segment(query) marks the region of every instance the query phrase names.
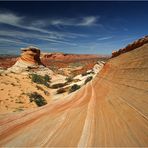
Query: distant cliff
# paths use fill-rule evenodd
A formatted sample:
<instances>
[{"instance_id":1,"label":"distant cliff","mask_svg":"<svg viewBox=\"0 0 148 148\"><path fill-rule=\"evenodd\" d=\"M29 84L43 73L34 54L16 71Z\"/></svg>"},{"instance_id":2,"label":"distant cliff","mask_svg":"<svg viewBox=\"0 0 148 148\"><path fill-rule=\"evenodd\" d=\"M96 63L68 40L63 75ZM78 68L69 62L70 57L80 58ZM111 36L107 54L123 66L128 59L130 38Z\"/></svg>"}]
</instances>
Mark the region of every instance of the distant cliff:
<instances>
[{"instance_id":1,"label":"distant cliff","mask_svg":"<svg viewBox=\"0 0 148 148\"><path fill-rule=\"evenodd\" d=\"M112 53L112 57L115 57L121 54L128 52L137 48L147 43L148 43L148 36L146 36L142 38L137 40L132 43L128 45L124 48L120 49L117 51L113 51Z\"/></svg>"}]
</instances>

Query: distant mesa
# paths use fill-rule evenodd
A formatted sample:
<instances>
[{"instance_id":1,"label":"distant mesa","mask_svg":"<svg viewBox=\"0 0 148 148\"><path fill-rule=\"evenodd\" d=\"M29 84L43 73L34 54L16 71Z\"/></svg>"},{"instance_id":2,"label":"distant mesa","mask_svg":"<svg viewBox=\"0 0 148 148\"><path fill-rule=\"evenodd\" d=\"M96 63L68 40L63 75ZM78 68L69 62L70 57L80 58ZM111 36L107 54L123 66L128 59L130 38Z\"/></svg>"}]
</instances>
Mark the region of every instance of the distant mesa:
<instances>
[{"instance_id":1,"label":"distant mesa","mask_svg":"<svg viewBox=\"0 0 148 148\"><path fill-rule=\"evenodd\" d=\"M117 51L113 51L112 54L112 58L120 55L121 54L122 54L135 49L147 43L148 43L148 35L146 36L142 37L144 38L139 39L128 45L124 48L120 49Z\"/></svg>"},{"instance_id":2,"label":"distant mesa","mask_svg":"<svg viewBox=\"0 0 148 148\"><path fill-rule=\"evenodd\" d=\"M42 53L41 56L42 59L48 60L61 61L70 62L78 60L81 60L94 59L106 57L108 56L93 54L72 54L57 52L55 53Z\"/></svg>"},{"instance_id":3,"label":"distant mesa","mask_svg":"<svg viewBox=\"0 0 148 148\"><path fill-rule=\"evenodd\" d=\"M54 59L58 59L56 60L61 59L63 59L66 55L66 54L58 52L54 53L43 53L42 56L43 58L47 58L50 59L48 58Z\"/></svg>"}]
</instances>

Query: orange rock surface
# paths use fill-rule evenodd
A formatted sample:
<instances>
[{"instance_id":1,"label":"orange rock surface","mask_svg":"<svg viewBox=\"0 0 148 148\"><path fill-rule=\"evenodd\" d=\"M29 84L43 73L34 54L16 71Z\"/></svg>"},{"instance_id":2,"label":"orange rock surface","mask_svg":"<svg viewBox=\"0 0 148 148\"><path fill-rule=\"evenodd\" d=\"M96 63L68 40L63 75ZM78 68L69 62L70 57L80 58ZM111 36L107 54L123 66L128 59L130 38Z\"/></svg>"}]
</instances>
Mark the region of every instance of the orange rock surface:
<instances>
[{"instance_id":1,"label":"orange rock surface","mask_svg":"<svg viewBox=\"0 0 148 148\"><path fill-rule=\"evenodd\" d=\"M98 58L107 57L106 55L102 56L104 55L100 55L86 54L73 54L59 53L43 53L42 56L43 59L54 60L59 61L72 62L77 60L77 61L81 60L94 59Z\"/></svg>"},{"instance_id":2,"label":"orange rock surface","mask_svg":"<svg viewBox=\"0 0 148 148\"><path fill-rule=\"evenodd\" d=\"M19 60L24 61L22 62L26 62L32 64L41 64L40 57L40 49L39 49L35 47L29 46L31 47L25 48L20 49L22 50L22 52L21 56Z\"/></svg>"},{"instance_id":3,"label":"orange rock surface","mask_svg":"<svg viewBox=\"0 0 148 148\"><path fill-rule=\"evenodd\" d=\"M148 36L146 36L142 38L137 40L131 44L127 45L125 48L121 49L120 49L117 51L113 51L112 53L112 57L115 57L123 53L125 53L129 51L134 50L134 49L139 47L147 43L148 43Z\"/></svg>"},{"instance_id":4,"label":"orange rock surface","mask_svg":"<svg viewBox=\"0 0 148 148\"><path fill-rule=\"evenodd\" d=\"M95 79L84 86L77 92L62 101L58 101L40 108L22 112L22 113L0 115L0 146L15 147L38 147L44 146L51 147L122 147L148 147L148 44L144 44L144 45L136 49L109 60L105 65L101 72L97 75Z\"/></svg>"},{"instance_id":5,"label":"orange rock surface","mask_svg":"<svg viewBox=\"0 0 148 148\"><path fill-rule=\"evenodd\" d=\"M17 57L0 57L0 67L5 68L5 69L10 67L15 64L18 59Z\"/></svg>"},{"instance_id":6,"label":"orange rock surface","mask_svg":"<svg viewBox=\"0 0 148 148\"><path fill-rule=\"evenodd\" d=\"M28 54L30 52L25 52L27 53L22 53L21 58L20 57L19 60L23 61L22 60L26 62L27 60L30 64L30 62L34 64L40 62L41 59L41 63L43 63L46 67L55 66L59 68L66 67L71 63L77 62L81 62L91 64L93 63L93 66L98 60L99 59L107 59L110 57L106 55L103 56L99 55L90 55L76 54L72 54L56 53L41 53L40 59L39 59L35 60L33 56ZM16 60L17 62L18 58L13 57L9 56L11 57L0 57L0 67L4 68L8 68L15 64Z\"/></svg>"}]
</instances>

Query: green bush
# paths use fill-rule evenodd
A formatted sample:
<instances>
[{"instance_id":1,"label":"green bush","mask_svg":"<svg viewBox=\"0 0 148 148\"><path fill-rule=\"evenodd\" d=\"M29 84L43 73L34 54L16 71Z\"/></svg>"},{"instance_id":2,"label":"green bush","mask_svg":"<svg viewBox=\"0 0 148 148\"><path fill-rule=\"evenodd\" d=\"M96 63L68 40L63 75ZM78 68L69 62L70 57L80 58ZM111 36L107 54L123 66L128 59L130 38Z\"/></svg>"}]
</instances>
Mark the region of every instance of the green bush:
<instances>
[{"instance_id":1,"label":"green bush","mask_svg":"<svg viewBox=\"0 0 148 148\"><path fill-rule=\"evenodd\" d=\"M71 77L67 77L65 80L67 81L67 83L74 81L73 80L73 78Z\"/></svg>"},{"instance_id":2,"label":"green bush","mask_svg":"<svg viewBox=\"0 0 148 148\"><path fill-rule=\"evenodd\" d=\"M28 94L30 99L30 102L34 102L38 105L36 106L40 106L39 107L47 104L47 103L43 96L42 96L38 93L37 92L33 92L33 93Z\"/></svg>"},{"instance_id":3,"label":"green bush","mask_svg":"<svg viewBox=\"0 0 148 148\"><path fill-rule=\"evenodd\" d=\"M60 94L66 92L66 89L65 88L61 88L57 90L57 94Z\"/></svg>"},{"instance_id":4,"label":"green bush","mask_svg":"<svg viewBox=\"0 0 148 148\"><path fill-rule=\"evenodd\" d=\"M51 94L49 92L45 90L44 93L45 95L49 96Z\"/></svg>"},{"instance_id":5,"label":"green bush","mask_svg":"<svg viewBox=\"0 0 148 148\"><path fill-rule=\"evenodd\" d=\"M50 82L51 80L51 76L50 78L47 74L44 76L44 80L47 82Z\"/></svg>"},{"instance_id":6,"label":"green bush","mask_svg":"<svg viewBox=\"0 0 148 148\"><path fill-rule=\"evenodd\" d=\"M85 79L85 84L92 80L92 78L94 77L91 76L87 77L86 81Z\"/></svg>"},{"instance_id":7,"label":"green bush","mask_svg":"<svg viewBox=\"0 0 148 148\"><path fill-rule=\"evenodd\" d=\"M69 93L76 91L76 90L80 89L80 86L76 84L75 84L71 86L69 90Z\"/></svg>"},{"instance_id":8,"label":"green bush","mask_svg":"<svg viewBox=\"0 0 148 148\"><path fill-rule=\"evenodd\" d=\"M39 90L44 91L44 89L40 86L37 85L36 88Z\"/></svg>"},{"instance_id":9,"label":"green bush","mask_svg":"<svg viewBox=\"0 0 148 148\"><path fill-rule=\"evenodd\" d=\"M87 73L83 73L80 75L85 76L87 75Z\"/></svg>"},{"instance_id":10,"label":"green bush","mask_svg":"<svg viewBox=\"0 0 148 148\"><path fill-rule=\"evenodd\" d=\"M51 79L48 75L43 76L36 74L32 74L30 75L31 77L32 82L39 84L42 84L48 87L49 87L49 83Z\"/></svg>"},{"instance_id":11,"label":"green bush","mask_svg":"<svg viewBox=\"0 0 148 148\"><path fill-rule=\"evenodd\" d=\"M63 87L68 84L66 83L59 83L57 84L53 84L50 88L56 89L59 88Z\"/></svg>"},{"instance_id":12,"label":"green bush","mask_svg":"<svg viewBox=\"0 0 148 148\"><path fill-rule=\"evenodd\" d=\"M84 66L85 64L81 62L72 62L74 63L70 63L69 66L71 67L75 67Z\"/></svg>"},{"instance_id":13,"label":"green bush","mask_svg":"<svg viewBox=\"0 0 148 148\"><path fill-rule=\"evenodd\" d=\"M94 74L94 72L92 71L84 73L80 74L83 76L85 76L90 74Z\"/></svg>"},{"instance_id":14,"label":"green bush","mask_svg":"<svg viewBox=\"0 0 148 148\"><path fill-rule=\"evenodd\" d=\"M74 79L73 82L78 82L82 80L79 79Z\"/></svg>"}]
</instances>

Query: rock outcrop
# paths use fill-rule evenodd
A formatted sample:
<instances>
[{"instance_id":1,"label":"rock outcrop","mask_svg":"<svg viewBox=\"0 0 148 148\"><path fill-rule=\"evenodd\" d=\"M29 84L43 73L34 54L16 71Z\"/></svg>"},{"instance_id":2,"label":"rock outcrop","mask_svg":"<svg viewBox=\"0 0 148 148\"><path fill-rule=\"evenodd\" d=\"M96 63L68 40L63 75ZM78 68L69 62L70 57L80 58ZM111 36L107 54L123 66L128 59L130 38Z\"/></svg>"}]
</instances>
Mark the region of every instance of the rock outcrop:
<instances>
[{"instance_id":1,"label":"rock outcrop","mask_svg":"<svg viewBox=\"0 0 148 148\"><path fill-rule=\"evenodd\" d=\"M93 70L95 74L99 73L99 70L100 72L103 67L105 63L104 61L98 61L97 64L94 65Z\"/></svg>"},{"instance_id":2,"label":"rock outcrop","mask_svg":"<svg viewBox=\"0 0 148 148\"><path fill-rule=\"evenodd\" d=\"M31 46L26 48L21 48L22 53L20 59L22 61L25 63L31 64L34 65L40 65L41 64L40 55L40 49L36 47Z\"/></svg>"},{"instance_id":3,"label":"rock outcrop","mask_svg":"<svg viewBox=\"0 0 148 148\"><path fill-rule=\"evenodd\" d=\"M72 62L78 60L82 61L81 60L95 59L107 57L108 56L103 55L105 56L101 55L96 55L90 54L92 55L88 54L73 54L59 53L42 53L42 56L41 57L46 60L46 59L49 60L55 60L59 61Z\"/></svg>"},{"instance_id":4,"label":"rock outcrop","mask_svg":"<svg viewBox=\"0 0 148 148\"><path fill-rule=\"evenodd\" d=\"M136 49L109 60L97 76L90 82L75 93L61 101L54 102L38 109L23 112L16 114L2 115L0 122L0 146L3 147L72 147L148 147L148 74L148 44L145 44Z\"/></svg>"},{"instance_id":5,"label":"rock outcrop","mask_svg":"<svg viewBox=\"0 0 148 148\"><path fill-rule=\"evenodd\" d=\"M113 51L112 54L112 58L124 53L128 52L137 48L147 43L148 43L148 36L146 36L142 38L137 40L131 44L128 45L124 48L120 49L117 51Z\"/></svg>"},{"instance_id":6,"label":"rock outcrop","mask_svg":"<svg viewBox=\"0 0 148 148\"><path fill-rule=\"evenodd\" d=\"M15 64L18 58L19 57L15 57L11 56L13 57L9 56L11 57L0 57L0 67L4 68L5 69L9 68Z\"/></svg>"},{"instance_id":7,"label":"rock outcrop","mask_svg":"<svg viewBox=\"0 0 148 148\"><path fill-rule=\"evenodd\" d=\"M16 73L25 71L31 69L39 68L39 67L44 65L41 63L40 56L40 49L36 47L30 46L26 48L21 48L22 54L21 52L21 56L20 56L15 64L6 71L10 72L14 72Z\"/></svg>"}]
</instances>

